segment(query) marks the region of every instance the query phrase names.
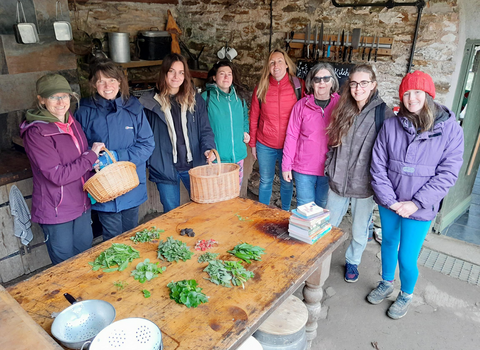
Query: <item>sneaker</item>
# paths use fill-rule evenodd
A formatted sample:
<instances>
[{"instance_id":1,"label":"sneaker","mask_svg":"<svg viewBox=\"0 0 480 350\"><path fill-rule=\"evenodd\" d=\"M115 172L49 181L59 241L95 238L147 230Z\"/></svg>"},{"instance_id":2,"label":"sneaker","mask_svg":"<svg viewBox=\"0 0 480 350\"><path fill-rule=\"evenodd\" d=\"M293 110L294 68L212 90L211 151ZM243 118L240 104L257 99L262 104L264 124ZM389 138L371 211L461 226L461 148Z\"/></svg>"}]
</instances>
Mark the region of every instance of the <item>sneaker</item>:
<instances>
[{"instance_id":1,"label":"sneaker","mask_svg":"<svg viewBox=\"0 0 480 350\"><path fill-rule=\"evenodd\" d=\"M412 300L412 294L408 294L401 291L400 291L395 302L392 304L388 310L388 316L393 319L399 319L406 315L410 304Z\"/></svg>"},{"instance_id":2,"label":"sneaker","mask_svg":"<svg viewBox=\"0 0 480 350\"><path fill-rule=\"evenodd\" d=\"M381 303L384 299L389 297L392 293L394 289L393 282L383 280L378 283L377 287L370 292L367 297L368 302L375 305Z\"/></svg>"},{"instance_id":3,"label":"sneaker","mask_svg":"<svg viewBox=\"0 0 480 350\"><path fill-rule=\"evenodd\" d=\"M351 264L350 265L347 261L346 265L345 280L347 282L348 282L352 283L357 281L359 276L359 271L358 273L357 265Z\"/></svg>"}]
</instances>

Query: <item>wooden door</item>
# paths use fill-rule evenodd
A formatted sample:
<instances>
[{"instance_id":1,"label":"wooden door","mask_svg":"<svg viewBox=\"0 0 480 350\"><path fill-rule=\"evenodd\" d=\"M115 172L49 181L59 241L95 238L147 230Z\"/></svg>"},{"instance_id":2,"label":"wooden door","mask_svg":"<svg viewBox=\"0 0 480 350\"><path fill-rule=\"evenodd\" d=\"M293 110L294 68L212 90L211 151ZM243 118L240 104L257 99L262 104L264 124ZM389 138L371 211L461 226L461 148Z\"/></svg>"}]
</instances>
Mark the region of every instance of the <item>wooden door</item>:
<instances>
[{"instance_id":1,"label":"wooden door","mask_svg":"<svg viewBox=\"0 0 480 350\"><path fill-rule=\"evenodd\" d=\"M472 190L480 163L480 52L480 40L467 40L461 71L453 105L453 109L463 129L465 150L463 158L464 162L460 171L459 177L454 187L452 187L443 202L442 208L436 219L434 226L434 231L440 233L445 229L467 210L470 206Z\"/></svg>"}]
</instances>

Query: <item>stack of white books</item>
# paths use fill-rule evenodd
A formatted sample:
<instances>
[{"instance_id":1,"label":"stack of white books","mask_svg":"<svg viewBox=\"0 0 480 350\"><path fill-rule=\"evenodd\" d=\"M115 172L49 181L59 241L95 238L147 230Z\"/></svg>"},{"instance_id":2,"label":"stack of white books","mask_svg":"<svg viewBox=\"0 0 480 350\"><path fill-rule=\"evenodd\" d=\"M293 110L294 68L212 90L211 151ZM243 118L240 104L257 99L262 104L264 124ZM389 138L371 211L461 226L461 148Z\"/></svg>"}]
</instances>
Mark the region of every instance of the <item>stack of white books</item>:
<instances>
[{"instance_id":1,"label":"stack of white books","mask_svg":"<svg viewBox=\"0 0 480 350\"><path fill-rule=\"evenodd\" d=\"M333 228L329 222L330 214L329 210L317 206L314 202L311 202L300 206L293 210L289 222L289 235L306 243L313 244L330 231Z\"/></svg>"}]
</instances>

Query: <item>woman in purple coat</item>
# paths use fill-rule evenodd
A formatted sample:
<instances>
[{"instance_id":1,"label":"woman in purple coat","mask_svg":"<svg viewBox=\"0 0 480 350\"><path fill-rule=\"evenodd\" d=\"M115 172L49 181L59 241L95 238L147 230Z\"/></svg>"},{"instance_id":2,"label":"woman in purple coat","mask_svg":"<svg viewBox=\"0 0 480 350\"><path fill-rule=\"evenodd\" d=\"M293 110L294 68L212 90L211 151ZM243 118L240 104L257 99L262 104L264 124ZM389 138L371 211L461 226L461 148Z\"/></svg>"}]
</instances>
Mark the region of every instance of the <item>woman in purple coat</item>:
<instances>
[{"instance_id":1,"label":"woman in purple coat","mask_svg":"<svg viewBox=\"0 0 480 350\"><path fill-rule=\"evenodd\" d=\"M401 288L397 298L388 311L388 316L396 320L406 315L418 276L417 260L424 240L439 209L442 200L456 181L463 162L463 132L452 112L445 107L434 102L435 88L432 78L426 73L416 71L406 75L399 88L400 110L397 117L386 120L376 140L373 150L371 166L372 186L375 193L374 197L379 206L383 238L381 250L382 262L382 280L366 299L373 304L378 304L393 293L393 283L397 260L399 264Z\"/></svg>"},{"instance_id":2,"label":"woman in purple coat","mask_svg":"<svg viewBox=\"0 0 480 350\"><path fill-rule=\"evenodd\" d=\"M53 264L57 264L90 248L92 244L93 235L91 225L91 205L83 186L90 175L93 164L97 161L99 152L104 147L104 143L93 143L90 150L83 130L80 125L73 117L69 110L71 97L77 97L64 77L57 74L49 74L40 78L36 84L38 108L27 111L25 120L20 127L20 131L27 155L30 161L33 174L32 210L31 217L33 222L39 223L44 233L48 252Z\"/></svg>"}]
</instances>

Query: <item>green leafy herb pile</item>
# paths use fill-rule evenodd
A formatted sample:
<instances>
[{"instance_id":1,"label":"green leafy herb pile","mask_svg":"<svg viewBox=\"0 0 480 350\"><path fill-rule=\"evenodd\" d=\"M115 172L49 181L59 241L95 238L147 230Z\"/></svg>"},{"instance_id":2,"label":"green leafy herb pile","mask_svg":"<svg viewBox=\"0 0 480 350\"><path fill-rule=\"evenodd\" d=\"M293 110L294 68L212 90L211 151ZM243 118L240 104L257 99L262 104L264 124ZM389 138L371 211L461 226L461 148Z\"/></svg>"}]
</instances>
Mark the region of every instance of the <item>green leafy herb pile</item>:
<instances>
[{"instance_id":1,"label":"green leafy herb pile","mask_svg":"<svg viewBox=\"0 0 480 350\"><path fill-rule=\"evenodd\" d=\"M207 252L198 257L198 262L201 263L210 261L214 260L218 257L219 253L215 253Z\"/></svg>"},{"instance_id":2,"label":"green leafy herb pile","mask_svg":"<svg viewBox=\"0 0 480 350\"><path fill-rule=\"evenodd\" d=\"M143 262L138 263L135 270L132 271L131 276L133 276L136 281L137 279L140 283L144 283L145 281L149 281L165 271L166 267L158 267L159 262L154 263L150 263L150 261L147 257Z\"/></svg>"},{"instance_id":3,"label":"green leafy herb pile","mask_svg":"<svg viewBox=\"0 0 480 350\"><path fill-rule=\"evenodd\" d=\"M244 283L248 280L254 277L254 273L245 269L240 262L236 261L230 261L212 260L214 261L209 261L209 265L203 270L208 273L211 278L207 279L216 284L221 285L227 287L231 287L231 283L236 286L241 286L245 289Z\"/></svg>"},{"instance_id":4,"label":"green leafy herb pile","mask_svg":"<svg viewBox=\"0 0 480 350\"><path fill-rule=\"evenodd\" d=\"M177 282L172 282L167 285L168 288L170 288L170 298L174 300L179 304L183 304L190 308L192 307L196 307L202 303L207 303L208 299L206 295L202 292L202 288L198 287L197 281L193 280L184 280Z\"/></svg>"},{"instance_id":5,"label":"green leafy herb pile","mask_svg":"<svg viewBox=\"0 0 480 350\"><path fill-rule=\"evenodd\" d=\"M143 292L145 298L149 298L151 296L151 292L145 289L141 291Z\"/></svg>"},{"instance_id":6,"label":"green leafy herb pile","mask_svg":"<svg viewBox=\"0 0 480 350\"><path fill-rule=\"evenodd\" d=\"M237 245L232 249L234 250L227 251L230 253L250 264L252 260L261 261L260 255L265 254L265 249L258 246L254 246L247 243L243 243L238 245Z\"/></svg>"},{"instance_id":7,"label":"green leafy herb pile","mask_svg":"<svg viewBox=\"0 0 480 350\"><path fill-rule=\"evenodd\" d=\"M191 259L191 258L194 253L189 250L185 243L179 240L175 240L171 235L166 241L160 241L158 248L158 258L163 260L167 259L166 260L170 262L174 261L178 262L180 259L184 261Z\"/></svg>"},{"instance_id":8,"label":"green leafy herb pile","mask_svg":"<svg viewBox=\"0 0 480 350\"><path fill-rule=\"evenodd\" d=\"M127 282L118 280L113 283L115 287L116 287L118 291L123 290L128 284Z\"/></svg>"},{"instance_id":9,"label":"green leafy herb pile","mask_svg":"<svg viewBox=\"0 0 480 350\"><path fill-rule=\"evenodd\" d=\"M92 266L92 270L96 271L100 269L104 272L123 271L128 267L129 262L135 259L140 258L140 252L130 246L125 244L113 243L111 247L102 252L95 260L94 262L88 262ZM118 265L117 268L113 266Z\"/></svg>"},{"instance_id":10,"label":"green leafy herb pile","mask_svg":"<svg viewBox=\"0 0 480 350\"><path fill-rule=\"evenodd\" d=\"M133 242L138 243L150 242L155 239L159 239L160 235L160 233L165 232L164 230L156 229L156 227L152 227L152 228L143 230L135 233L135 235L130 238Z\"/></svg>"}]
</instances>

